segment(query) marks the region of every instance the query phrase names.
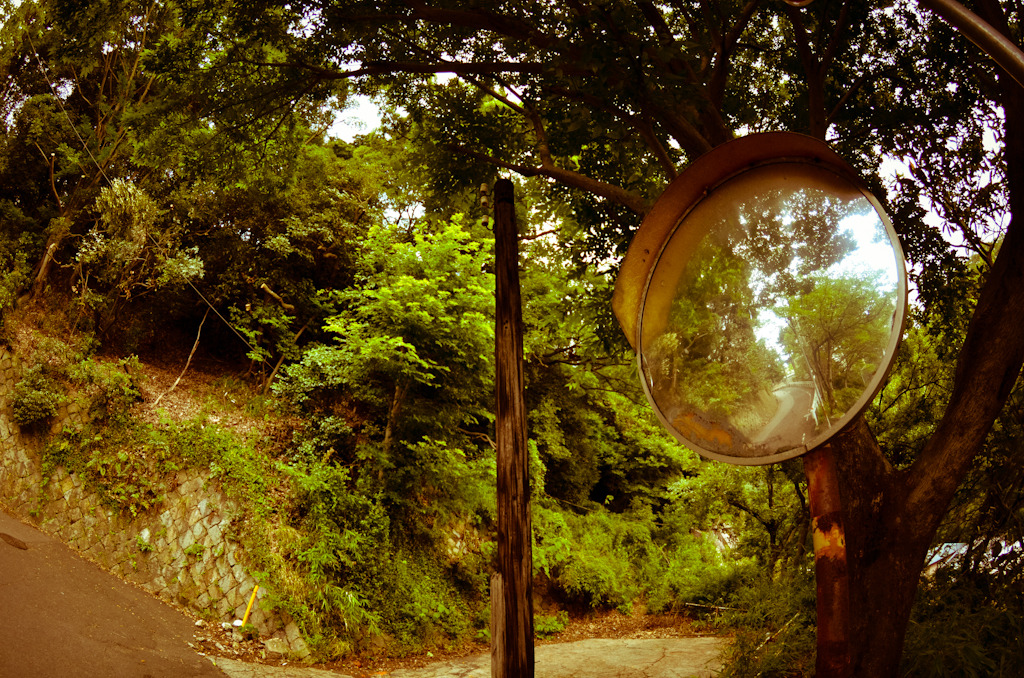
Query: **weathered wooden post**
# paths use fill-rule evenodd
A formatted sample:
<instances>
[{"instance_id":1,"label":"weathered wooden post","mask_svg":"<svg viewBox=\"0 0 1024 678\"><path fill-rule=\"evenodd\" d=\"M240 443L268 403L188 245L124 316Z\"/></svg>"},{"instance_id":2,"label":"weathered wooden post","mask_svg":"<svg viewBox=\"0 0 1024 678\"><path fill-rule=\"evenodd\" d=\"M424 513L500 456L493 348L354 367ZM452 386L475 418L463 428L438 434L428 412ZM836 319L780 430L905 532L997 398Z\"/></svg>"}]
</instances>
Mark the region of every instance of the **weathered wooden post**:
<instances>
[{"instance_id":1,"label":"weathered wooden post","mask_svg":"<svg viewBox=\"0 0 1024 678\"><path fill-rule=\"evenodd\" d=\"M513 184L509 179L496 181L494 189L494 210L496 298L496 406L498 571L492 579L492 678L532 678L534 674L531 519L529 491L526 415L524 400L522 315L518 265L518 235L515 218Z\"/></svg>"}]
</instances>

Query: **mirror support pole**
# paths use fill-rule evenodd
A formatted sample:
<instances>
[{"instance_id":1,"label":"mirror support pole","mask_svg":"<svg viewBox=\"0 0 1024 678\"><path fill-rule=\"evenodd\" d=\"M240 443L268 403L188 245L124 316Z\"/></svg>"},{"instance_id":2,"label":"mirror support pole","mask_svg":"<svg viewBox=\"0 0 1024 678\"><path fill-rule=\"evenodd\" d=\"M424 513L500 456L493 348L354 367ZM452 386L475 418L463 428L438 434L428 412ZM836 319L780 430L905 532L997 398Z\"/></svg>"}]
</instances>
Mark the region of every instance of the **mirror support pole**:
<instances>
[{"instance_id":1,"label":"mirror support pole","mask_svg":"<svg viewBox=\"0 0 1024 678\"><path fill-rule=\"evenodd\" d=\"M846 541L842 515L842 504L833 450L831 444L825 444L804 455L804 468L808 483L809 502L815 559L815 574L817 593L817 642L816 675L822 678L849 678L851 674L851 663L849 651L849 583L846 552Z\"/></svg>"}]
</instances>

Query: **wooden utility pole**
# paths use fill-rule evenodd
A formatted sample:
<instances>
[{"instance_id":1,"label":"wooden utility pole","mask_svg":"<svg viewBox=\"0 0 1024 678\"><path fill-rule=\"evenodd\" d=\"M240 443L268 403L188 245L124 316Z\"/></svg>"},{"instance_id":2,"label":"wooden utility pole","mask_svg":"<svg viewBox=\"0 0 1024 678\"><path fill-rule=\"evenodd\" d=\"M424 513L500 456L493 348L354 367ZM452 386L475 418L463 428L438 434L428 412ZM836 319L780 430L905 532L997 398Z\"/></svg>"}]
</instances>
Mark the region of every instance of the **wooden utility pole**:
<instances>
[{"instance_id":1,"label":"wooden utility pole","mask_svg":"<svg viewBox=\"0 0 1024 678\"><path fill-rule=\"evenodd\" d=\"M498 571L492 579L492 678L534 678L531 518L529 492L526 414L524 399L522 315L518 265L518 233L515 219L513 183L503 179L496 182L494 189L494 209L496 300L496 425L497 473Z\"/></svg>"}]
</instances>

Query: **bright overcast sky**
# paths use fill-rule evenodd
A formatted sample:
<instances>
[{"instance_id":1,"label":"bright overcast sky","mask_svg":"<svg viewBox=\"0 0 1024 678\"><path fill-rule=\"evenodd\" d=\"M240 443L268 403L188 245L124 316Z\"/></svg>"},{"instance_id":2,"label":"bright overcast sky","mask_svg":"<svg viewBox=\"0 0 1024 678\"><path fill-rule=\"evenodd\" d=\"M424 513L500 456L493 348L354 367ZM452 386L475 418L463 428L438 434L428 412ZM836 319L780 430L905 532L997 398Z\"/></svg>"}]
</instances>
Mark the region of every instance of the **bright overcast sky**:
<instances>
[{"instance_id":1,"label":"bright overcast sky","mask_svg":"<svg viewBox=\"0 0 1024 678\"><path fill-rule=\"evenodd\" d=\"M380 117L379 110L368 97L358 95L351 98L352 104L348 108L337 113L333 124L328 130L328 136L342 139L348 142L352 142L356 135L367 134L378 126Z\"/></svg>"}]
</instances>

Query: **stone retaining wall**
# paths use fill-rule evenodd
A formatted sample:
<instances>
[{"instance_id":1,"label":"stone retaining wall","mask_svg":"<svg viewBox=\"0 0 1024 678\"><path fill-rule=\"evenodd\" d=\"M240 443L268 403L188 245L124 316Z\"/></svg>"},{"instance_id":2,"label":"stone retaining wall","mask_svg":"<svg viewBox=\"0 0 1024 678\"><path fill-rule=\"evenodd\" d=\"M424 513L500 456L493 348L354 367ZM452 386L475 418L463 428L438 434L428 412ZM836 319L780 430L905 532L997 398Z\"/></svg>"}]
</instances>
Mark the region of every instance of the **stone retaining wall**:
<instances>
[{"instance_id":1,"label":"stone retaining wall","mask_svg":"<svg viewBox=\"0 0 1024 678\"><path fill-rule=\"evenodd\" d=\"M162 502L134 518L104 506L98 493L60 466L48 479L42 476L39 451L42 434L25 435L13 421L10 394L24 372L16 357L0 348L0 501L13 513L29 521L108 570L166 600L187 606L205 618L227 623L242 618L256 583L244 566L241 546L228 537L232 520L243 519L237 504L225 495L204 469L180 470ZM267 647L287 648L294 657L304 660L310 652L291 617L263 609L267 589L260 588L249 619L264 639L276 639ZM77 403L64 404L52 424L51 435L66 426L83 427L90 417Z\"/></svg>"}]
</instances>

